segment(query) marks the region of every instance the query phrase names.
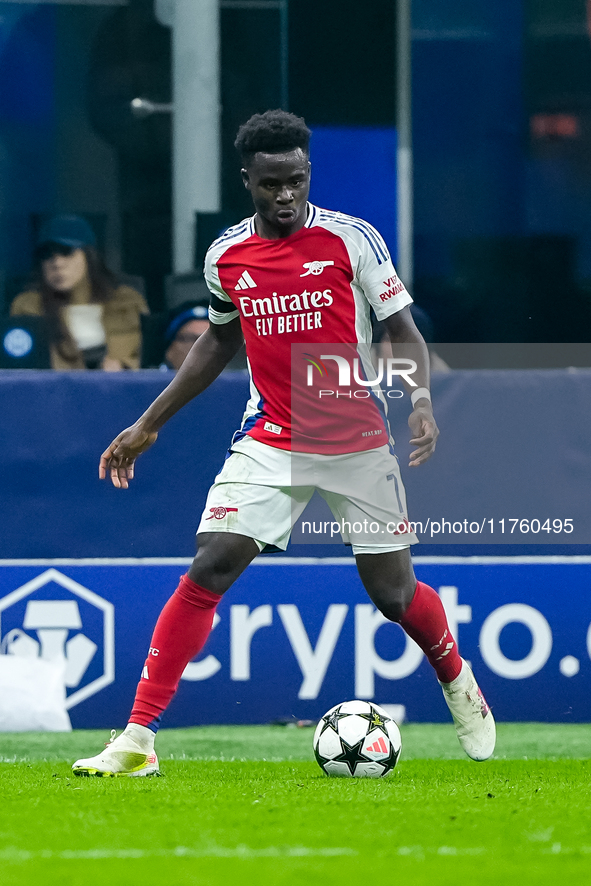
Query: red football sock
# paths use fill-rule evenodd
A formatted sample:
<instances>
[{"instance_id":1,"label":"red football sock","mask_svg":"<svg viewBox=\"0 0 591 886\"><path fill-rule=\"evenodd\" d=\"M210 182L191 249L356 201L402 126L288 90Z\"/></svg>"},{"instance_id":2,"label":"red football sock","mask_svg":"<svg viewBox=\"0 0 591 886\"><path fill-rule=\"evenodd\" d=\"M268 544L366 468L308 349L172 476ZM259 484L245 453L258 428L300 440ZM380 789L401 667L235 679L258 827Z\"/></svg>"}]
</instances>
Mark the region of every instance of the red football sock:
<instances>
[{"instance_id":1,"label":"red football sock","mask_svg":"<svg viewBox=\"0 0 591 886\"><path fill-rule=\"evenodd\" d=\"M459 675L462 665L456 642L451 634L443 605L436 591L422 582L417 582L415 593L411 603L400 622L404 630L421 648L436 672L438 679L445 684L451 682Z\"/></svg>"},{"instance_id":2,"label":"red football sock","mask_svg":"<svg viewBox=\"0 0 591 886\"><path fill-rule=\"evenodd\" d=\"M150 649L137 690L129 722L145 726L157 731L162 713L171 701L187 663L202 649L210 633L216 607L222 597L200 586L184 575L181 579L178 587L161 612L152 636Z\"/></svg>"}]
</instances>

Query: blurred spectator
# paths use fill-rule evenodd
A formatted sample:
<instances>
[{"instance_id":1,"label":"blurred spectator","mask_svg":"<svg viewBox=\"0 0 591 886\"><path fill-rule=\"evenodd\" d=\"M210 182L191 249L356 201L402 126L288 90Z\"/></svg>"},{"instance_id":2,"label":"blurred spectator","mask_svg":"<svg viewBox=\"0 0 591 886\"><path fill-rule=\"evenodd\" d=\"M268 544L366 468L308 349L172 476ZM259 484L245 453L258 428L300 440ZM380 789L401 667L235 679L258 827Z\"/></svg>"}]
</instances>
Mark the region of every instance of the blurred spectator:
<instances>
[{"instance_id":1,"label":"blurred spectator","mask_svg":"<svg viewBox=\"0 0 591 886\"><path fill-rule=\"evenodd\" d=\"M195 342L209 328L208 313L208 307L206 303L200 303L194 304L186 302L173 313L165 333L165 364L167 368L178 370Z\"/></svg>"},{"instance_id":2,"label":"blurred spectator","mask_svg":"<svg viewBox=\"0 0 591 886\"><path fill-rule=\"evenodd\" d=\"M171 311L168 320L168 325L164 334L165 361L160 368L178 370L195 342L209 327L208 313L209 299L194 301L188 301ZM226 370L246 370L246 359L245 350L243 346L226 366Z\"/></svg>"},{"instance_id":3,"label":"blurred spectator","mask_svg":"<svg viewBox=\"0 0 591 886\"><path fill-rule=\"evenodd\" d=\"M102 369L108 371L139 368L140 355L140 315L149 311L142 295L130 286L119 284L115 274L108 269L96 248L94 232L83 218L71 215L60 215L52 218L42 226L34 257L36 279L34 288L18 295L11 305L10 314L47 317L51 347L51 364L53 369Z\"/></svg>"}]
</instances>

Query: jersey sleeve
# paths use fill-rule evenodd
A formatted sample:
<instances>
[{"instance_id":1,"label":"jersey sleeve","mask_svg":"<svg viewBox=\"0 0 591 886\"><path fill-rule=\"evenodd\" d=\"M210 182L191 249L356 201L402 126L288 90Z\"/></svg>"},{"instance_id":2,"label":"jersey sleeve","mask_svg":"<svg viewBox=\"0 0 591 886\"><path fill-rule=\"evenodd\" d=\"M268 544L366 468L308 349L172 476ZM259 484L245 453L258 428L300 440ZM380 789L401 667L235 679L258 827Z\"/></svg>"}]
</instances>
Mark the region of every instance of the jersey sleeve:
<instances>
[{"instance_id":1,"label":"jersey sleeve","mask_svg":"<svg viewBox=\"0 0 591 886\"><path fill-rule=\"evenodd\" d=\"M220 251L213 247L208 250L205 258L204 273L206 283L210 292L209 321L214 324L223 325L239 317L239 312L234 304L221 285L217 265L217 261L220 256Z\"/></svg>"},{"instance_id":2,"label":"jersey sleeve","mask_svg":"<svg viewBox=\"0 0 591 886\"><path fill-rule=\"evenodd\" d=\"M373 308L378 320L382 320L412 303L412 299L396 272L387 247L381 235L370 225L365 223L360 245L361 252L357 266L356 277L368 301Z\"/></svg>"}]
</instances>

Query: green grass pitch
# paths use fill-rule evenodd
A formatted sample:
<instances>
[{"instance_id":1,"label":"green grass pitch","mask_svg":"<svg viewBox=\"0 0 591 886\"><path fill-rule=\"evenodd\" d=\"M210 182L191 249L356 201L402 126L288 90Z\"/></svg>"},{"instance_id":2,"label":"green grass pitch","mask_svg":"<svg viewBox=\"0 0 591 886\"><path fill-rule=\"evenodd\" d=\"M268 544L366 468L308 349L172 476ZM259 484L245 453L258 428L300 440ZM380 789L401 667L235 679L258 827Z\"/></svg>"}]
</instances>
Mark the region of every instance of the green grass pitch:
<instances>
[{"instance_id":1,"label":"green grass pitch","mask_svg":"<svg viewBox=\"0 0 591 886\"><path fill-rule=\"evenodd\" d=\"M158 747L164 779L84 779L71 777L69 765L76 757L96 753L108 736L105 732L0 735L0 884L22 886L147 884L213 886L236 884L401 884L405 886L491 885L591 884L591 725L499 724L496 758L479 765L463 757L451 725L410 725L402 728L403 757L394 773L383 781L327 779L312 759L312 730L280 727L206 727L184 730L162 730Z\"/></svg>"}]
</instances>

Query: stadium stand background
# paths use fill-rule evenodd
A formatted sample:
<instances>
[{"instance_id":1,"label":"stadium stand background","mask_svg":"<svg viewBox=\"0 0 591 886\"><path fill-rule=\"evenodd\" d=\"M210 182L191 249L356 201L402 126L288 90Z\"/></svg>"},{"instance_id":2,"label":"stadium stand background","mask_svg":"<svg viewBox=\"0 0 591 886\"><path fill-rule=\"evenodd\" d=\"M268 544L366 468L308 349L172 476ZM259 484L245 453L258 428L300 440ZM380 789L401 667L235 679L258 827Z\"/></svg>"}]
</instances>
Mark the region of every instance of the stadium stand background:
<instances>
[{"instance_id":1,"label":"stadium stand background","mask_svg":"<svg viewBox=\"0 0 591 886\"><path fill-rule=\"evenodd\" d=\"M591 46L583 3L553 0L537 3L515 0L498 5L422 0L413 4L413 127L415 178L415 296L435 322L435 338L444 341L577 341L589 323L591 264L589 136ZM152 0L131 0L125 5L1 3L0 72L5 85L0 100L1 143L0 172L5 185L0 213L0 265L7 281L28 271L34 215L65 211L103 216L106 256L111 267L144 277L152 310L164 307L164 279L170 272L170 117L164 113L141 119L132 117L128 103L139 93L161 102L170 101L170 33L154 19ZM289 106L318 129L318 160L323 153L322 131L334 134L355 185L355 199L342 176L326 179L326 164L316 163L317 198L380 223L395 254L395 232L384 222L394 177L384 158L384 144L391 144L395 115L394 4L383 0L364 5L348 0L291 0L289 7ZM237 125L252 112L280 104L279 17L276 8L241 9L222 5L222 124L223 210L219 217L201 221L202 238L196 249L197 267L210 237L251 210L237 174L232 141ZM558 326L553 308L559 296L562 317ZM266 35L264 54L258 50L261 33ZM498 321L510 309L511 325Z\"/></svg>"}]
</instances>

